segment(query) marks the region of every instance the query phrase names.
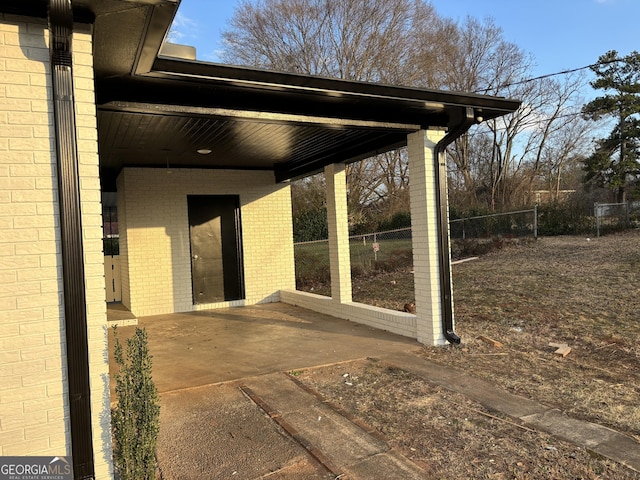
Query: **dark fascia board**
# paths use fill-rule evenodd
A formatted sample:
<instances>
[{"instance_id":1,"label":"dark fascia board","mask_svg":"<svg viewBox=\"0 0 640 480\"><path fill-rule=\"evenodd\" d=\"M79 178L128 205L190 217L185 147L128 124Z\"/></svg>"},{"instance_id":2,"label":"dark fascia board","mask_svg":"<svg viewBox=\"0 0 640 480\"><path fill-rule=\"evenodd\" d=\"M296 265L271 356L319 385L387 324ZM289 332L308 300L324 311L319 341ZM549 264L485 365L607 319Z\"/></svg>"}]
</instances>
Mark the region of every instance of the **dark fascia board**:
<instances>
[{"instance_id":1,"label":"dark fascia board","mask_svg":"<svg viewBox=\"0 0 640 480\"><path fill-rule=\"evenodd\" d=\"M194 60L179 59L158 55L179 5L179 0L145 0L144 2L154 6L150 14L145 34L141 43L139 56L133 71L135 75L151 76L163 79L197 80L223 83L267 90L294 91L334 97L347 96L354 96L404 102L425 103L428 108L441 104L445 107L473 107L477 113L487 119L503 115L516 110L521 105L519 101L481 95L385 85L336 79L218 64ZM143 0L126 0L142 4Z\"/></svg>"},{"instance_id":2,"label":"dark fascia board","mask_svg":"<svg viewBox=\"0 0 640 480\"><path fill-rule=\"evenodd\" d=\"M121 0L117 2L100 0L73 0L74 11L83 21L92 21L91 15L110 9L110 5L126 5L150 7L135 63L124 75L154 77L162 83L166 81L178 81L186 86L192 82L211 84L223 84L230 87L267 92L274 91L299 95L330 98L332 103L340 104L342 98L361 100L366 103L383 101L386 108L394 105L401 109L430 110L432 114L439 111L449 117L457 116L459 108L473 107L478 116L488 120L514 111L521 105L519 101L491 96L360 82L227 65L157 56L179 6L180 0ZM46 17L48 1L44 0L1 0L0 11ZM126 32L117 32L121 35Z\"/></svg>"},{"instance_id":3,"label":"dark fascia board","mask_svg":"<svg viewBox=\"0 0 640 480\"><path fill-rule=\"evenodd\" d=\"M132 73L135 75L146 74L152 69L153 64L159 53L175 16L180 0L149 0L143 3L145 3L153 6L147 18L147 22L137 58Z\"/></svg>"},{"instance_id":4,"label":"dark fascia board","mask_svg":"<svg viewBox=\"0 0 640 480\"><path fill-rule=\"evenodd\" d=\"M248 112L271 113L277 116L290 115L334 118L340 120L350 120L373 121L383 124L414 124L420 127L439 126L447 127L453 115L441 105L437 107L427 107L424 102L408 102L385 98L359 97L352 95L322 95L302 90L286 89L266 89L257 86L212 80L195 80L183 78L152 78L148 76L96 80L98 109L108 108L115 111L122 104L148 104L152 109L171 103L175 115L181 108L185 114L193 113L195 108L216 109L244 110Z\"/></svg>"},{"instance_id":5,"label":"dark fascia board","mask_svg":"<svg viewBox=\"0 0 640 480\"><path fill-rule=\"evenodd\" d=\"M36 0L32 1L20 0L3 0L0 4L0 12L3 13L21 15L39 18L47 18L48 14L48 0Z\"/></svg>"},{"instance_id":6,"label":"dark fascia board","mask_svg":"<svg viewBox=\"0 0 640 480\"><path fill-rule=\"evenodd\" d=\"M170 27L176 11L181 0L71 0L73 11L74 21L81 23L93 23L96 16L115 10L127 8L127 4L134 6L149 6L154 7L158 6L165 7L165 11L173 10L170 17L164 24L157 24L156 27L161 29L166 33ZM48 17L49 0L0 0L0 13L5 13L26 16L43 19ZM160 43L165 38L163 33ZM149 36L153 40L153 34ZM118 32L119 35L125 32Z\"/></svg>"},{"instance_id":7,"label":"dark fascia board","mask_svg":"<svg viewBox=\"0 0 640 480\"><path fill-rule=\"evenodd\" d=\"M245 67L216 64L199 61L193 61L163 57L157 57L148 75L168 79L182 78L186 81L191 80L205 80L225 83L233 85L280 91L294 91L333 97L356 97L381 100L388 100L393 102L421 104L428 108L472 107L486 119L492 118L513 112L520 106L520 101L498 97L449 91L423 89L353 81L256 69Z\"/></svg>"}]
</instances>

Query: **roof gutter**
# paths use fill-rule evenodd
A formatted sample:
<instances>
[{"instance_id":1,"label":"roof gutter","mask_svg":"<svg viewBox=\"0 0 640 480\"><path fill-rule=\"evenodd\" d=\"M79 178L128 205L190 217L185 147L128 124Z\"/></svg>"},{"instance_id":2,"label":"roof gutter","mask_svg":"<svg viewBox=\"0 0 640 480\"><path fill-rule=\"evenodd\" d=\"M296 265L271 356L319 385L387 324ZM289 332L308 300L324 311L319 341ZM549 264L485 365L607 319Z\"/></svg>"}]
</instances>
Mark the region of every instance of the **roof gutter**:
<instances>
[{"instance_id":1,"label":"roof gutter","mask_svg":"<svg viewBox=\"0 0 640 480\"><path fill-rule=\"evenodd\" d=\"M70 0L49 0L49 27L55 137L61 241L67 368L73 474L75 479L95 479L95 473L92 434L90 399L86 296L79 182L75 108L72 65L73 12Z\"/></svg>"},{"instance_id":2,"label":"roof gutter","mask_svg":"<svg viewBox=\"0 0 640 480\"><path fill-rule=\"evenodd\" d=\"M449 228L448 197L447 188L446 154L444 149L466 132L473 125L481 121L482 117L476 117L474 109L470 107L465 107L462 118L459 122L449 129L448 133L435 146L435 160L437 164L435 169L436 191L436 206L438 213L438 219L437 223L438 231L439 270L440 280L440 297L442 308L441 322L443 335L449 343L456 345L460 344L461 339L454 331L453 304Z\"/></svg>"}]
</instances>

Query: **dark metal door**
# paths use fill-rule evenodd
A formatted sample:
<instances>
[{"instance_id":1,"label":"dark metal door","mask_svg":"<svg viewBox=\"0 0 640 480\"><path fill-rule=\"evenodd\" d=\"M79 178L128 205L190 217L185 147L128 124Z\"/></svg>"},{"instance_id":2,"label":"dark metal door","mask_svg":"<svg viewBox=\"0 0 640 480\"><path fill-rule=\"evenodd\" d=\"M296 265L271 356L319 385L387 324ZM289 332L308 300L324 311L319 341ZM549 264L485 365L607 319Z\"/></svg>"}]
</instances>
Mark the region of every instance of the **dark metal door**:
<instances>
[{"instance_id":1,"label":"dark metal door","mask_svg":"<svg viewBox=\"0 0 640 480\"><path fill-rule=\"evenodd\" d=\"M194 304L210 303L234 300L244 298L239 197L230 195L209 195L205 196L187 196L190 233L193 296Z\"/></svg>"}]
</instances>

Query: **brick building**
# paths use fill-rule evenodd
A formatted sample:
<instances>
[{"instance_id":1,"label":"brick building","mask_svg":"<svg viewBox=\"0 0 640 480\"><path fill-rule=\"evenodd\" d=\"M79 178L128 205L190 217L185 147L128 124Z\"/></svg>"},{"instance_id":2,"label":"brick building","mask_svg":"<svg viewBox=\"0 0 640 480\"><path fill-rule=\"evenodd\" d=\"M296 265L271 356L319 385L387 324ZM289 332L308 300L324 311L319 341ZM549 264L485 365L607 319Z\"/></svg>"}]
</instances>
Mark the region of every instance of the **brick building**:
<instances>
[{"instance_id":1,"label":"brick building","mask_svg":"<svg viewBox=\"0 0 640 480\"><path fill-rule=\"evenodd\" d=\"M515 111L519 102L491 97L352 82L203 63L181 56L190 49L162 45L179 2L170 0L5 0L0 3L0 280L0 455L71 455L76 478L112 478L101 193L117 192L123 303L137 315L284 301L416 338L427 345L454 341L443 148L476 122ZM344 164L403 145L409 146L416 297L416 315L352 303L350 277ZM332 297L323 297L295 291L289 180L309 175L324 170L328 188ZM215 253L194 254L212 235L218 235Z\"/></svg>"}]
</instances>

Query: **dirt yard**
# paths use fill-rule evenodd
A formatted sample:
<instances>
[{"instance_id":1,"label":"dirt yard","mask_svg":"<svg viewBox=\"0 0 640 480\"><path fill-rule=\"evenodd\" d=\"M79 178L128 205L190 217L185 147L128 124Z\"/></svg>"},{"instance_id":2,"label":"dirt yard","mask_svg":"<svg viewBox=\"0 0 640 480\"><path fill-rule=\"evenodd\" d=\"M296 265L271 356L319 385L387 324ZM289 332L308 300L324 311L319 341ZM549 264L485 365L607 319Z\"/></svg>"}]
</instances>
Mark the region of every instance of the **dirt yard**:
<instances>
[{"instance_id":1,"label":"dirt yard","mask_svg":"<svg viewBox=\"0 0 640 480\"><path fill-rule=\"evenodd\" d=\"M602 424L640 439L640 230L598 238L556 237L507 246L473 261L453 266L456 331L463 339L459 347L424 348L422 354L430 360L452 366L494 382L497 386L556 408L571 416ZM301 372L300 379L383 433L395 447L425 466L435 478L640 478L637 474L606 460L591 457L585 450L513 424L507 419L495 417L467 399L383 365L368 362ZM409 272L384 273L354 284L354 300L395 309L412 299L412 276ZM549 343L567 344L572 350L562 358ZM503 346L495 346L480 336L500 342Z\"/></svg>"}]
</instances>

